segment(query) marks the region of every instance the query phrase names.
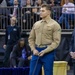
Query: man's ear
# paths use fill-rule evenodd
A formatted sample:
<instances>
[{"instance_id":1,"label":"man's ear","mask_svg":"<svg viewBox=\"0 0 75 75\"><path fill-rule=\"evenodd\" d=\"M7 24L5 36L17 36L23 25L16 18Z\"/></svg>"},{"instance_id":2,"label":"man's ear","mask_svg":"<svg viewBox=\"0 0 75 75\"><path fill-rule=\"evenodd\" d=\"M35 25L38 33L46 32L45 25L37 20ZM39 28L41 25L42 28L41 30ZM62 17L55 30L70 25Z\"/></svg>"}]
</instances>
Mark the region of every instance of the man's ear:
<instances>
[{"instance_id":1,"label":"man's ear","mask_svg":"<svg viewBox=\"0 0 75 75\"><path fill-rule=\"evenodd\" d=\"M49 11L48 9L48 15L52 14L51 13L50 9Z\"/></svg>"}]
</instances>

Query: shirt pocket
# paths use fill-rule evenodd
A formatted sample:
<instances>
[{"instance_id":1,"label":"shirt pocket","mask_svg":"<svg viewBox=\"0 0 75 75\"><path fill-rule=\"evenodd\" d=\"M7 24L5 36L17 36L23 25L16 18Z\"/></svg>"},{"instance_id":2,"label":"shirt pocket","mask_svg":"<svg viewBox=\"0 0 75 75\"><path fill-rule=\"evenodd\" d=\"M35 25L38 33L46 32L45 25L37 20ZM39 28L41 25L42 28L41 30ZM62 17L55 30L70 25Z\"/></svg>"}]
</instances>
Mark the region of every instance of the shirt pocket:
<instances>
[{"instance_id":1,"label":"shirt pocket","mask_svg":"<svg viewBox=\"0 0 75 75\"><path fill-rule=\"evenodd\" d=\"M40 31L40 27L39 26L34 28L35 32L35 33L39 33Z\"/></svg>"},{"instance_id":2,"label":"shirt pocket","mask_svg":"<svg viewBox=\"0 0 75 75\"><path fill-rule=\"evenodd\" d=\"M47 34L51 34L52 32L52 28L49 26L47 26L45 30L45 31Z\"/></svg>"}]
</instances>

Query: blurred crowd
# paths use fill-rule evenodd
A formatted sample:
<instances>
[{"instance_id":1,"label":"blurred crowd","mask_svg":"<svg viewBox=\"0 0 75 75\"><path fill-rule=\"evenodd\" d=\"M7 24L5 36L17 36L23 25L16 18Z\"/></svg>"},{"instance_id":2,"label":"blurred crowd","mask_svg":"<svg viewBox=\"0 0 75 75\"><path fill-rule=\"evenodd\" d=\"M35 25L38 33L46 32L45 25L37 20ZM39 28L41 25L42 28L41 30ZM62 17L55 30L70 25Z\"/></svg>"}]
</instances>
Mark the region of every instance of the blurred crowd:
<instances>
[{"instance_id":1,"label":"blurred crowd","mask_svg":"<svg viewBox=\"0 0 75 75\"><path fill-rule=\"evenodd\" d=\"M30 0L30 5L37 6L37 5L41 5L41 3L47 3L53 6L54 5L60 5L61 0ZM15 0L0 0L1 6L14 6L14 2ZM27 5L27 1L29 0L17 0L18 1L18 5L22 7L26 6Z\"/></svg>"},{"instance_id":2,"label":"blurred crowd","mask_svg":"<svg viewBox=\"0 0 75 75\"><path fill-rule=\"evenodd\" d=\"M1 26L0 24L0 29L5 29L7 25L10 25L10 23L9 19L14 16L17 17L19 27L20 25L22 29L31 29L33 25L33 23L37 21L38 20L40 20L39 13L40 15L39 9L42 3L43 5L43 3L46 4L44 3L49 4L53 7L55 6L58 7L52 10L52 14L53 18L54 19L61 24L64 23L64 27L63 25L60 26L63 28L65 27L66 28L68 29L71 28L69 24L69 22L68 24L66 17L63 21L63 18L61 22L60 18L63 11L67 11L62 9L63 7L65 4L67 5L64 7L68 7L66 8L73 6L74 6L75 2L74 0L68 0L68 3L72 3L74 5L68 4L66 4L66 3L65 0L0 0L0 8L1 6L0 11L0 22ZM57 6L61 6L62 8L58 8L59 7ZM69 15L71 12L71 10L67 12L70 12ZM68 8L70 9L72 8ZM62 13L61 11L62 10Z\"/></svg>"},{"instance_id":3,"label":"blurred crowd","mask_svg":"<svg viewBox=\"0 0 75 75\"><path fill-rule=\"evenodd\" d=\"M46 3L52 5L50 6L60 5L60 0L59 1L57 0L56 1L52 0L0 0L0 8L1 6L0 11L0 22L1 26L0 24L0 29L6 29L6 26L10 25L10 21L9 21L11 17L15 16L15 18L16 16L18 20L18 24L20 27L22 22L22 30L23 28L26 29L30 29L35 21L36 21L40 19L39 14L40 14L39 11L39 6L40 8L41 4Z\"/></svg>"}]
</instances>

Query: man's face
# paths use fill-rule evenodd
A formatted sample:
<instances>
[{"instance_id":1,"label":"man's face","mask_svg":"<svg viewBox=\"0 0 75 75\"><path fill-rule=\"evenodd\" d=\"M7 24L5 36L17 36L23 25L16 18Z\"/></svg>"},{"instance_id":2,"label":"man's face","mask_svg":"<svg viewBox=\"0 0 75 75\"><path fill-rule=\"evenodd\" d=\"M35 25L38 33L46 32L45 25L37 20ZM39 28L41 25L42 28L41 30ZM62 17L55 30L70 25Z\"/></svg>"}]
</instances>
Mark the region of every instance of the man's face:
<instances>
[{"instance_id":1,"label":"man's face","mask_svg":"<svg viewBox=\"0 0 75 75\"><path fill-rule=\"evenodd\" d=\"M11 25L15 25L16 21L16 18L13 17L9 20L11 20Z\"/></svg>"},{"instance_id":2,"label":"man's face","mask_svg":"<svg viewBox=\"0 0 75 75\"><path fill-rule=\"evenodd\" d=\"M46 16L50 15L50 11L45 8L47 7L44 7L40 8L40 17L43 18L48 17Z\"/></svg>"}]
</instances>

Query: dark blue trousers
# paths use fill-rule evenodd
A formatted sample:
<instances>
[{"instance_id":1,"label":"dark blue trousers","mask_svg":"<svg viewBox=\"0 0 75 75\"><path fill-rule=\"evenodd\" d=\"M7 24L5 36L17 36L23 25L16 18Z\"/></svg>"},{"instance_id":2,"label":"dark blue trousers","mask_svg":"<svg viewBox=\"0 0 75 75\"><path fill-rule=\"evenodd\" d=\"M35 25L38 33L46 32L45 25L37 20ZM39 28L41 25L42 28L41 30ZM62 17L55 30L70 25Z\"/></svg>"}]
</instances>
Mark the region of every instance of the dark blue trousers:
<instances>
[{"instance_id":1,"label":"dark blue trousers","mask_svg":"<svg viewBox=\"0 0 75 75\"><path fill-rule=\"evenodd\" d=\"M31 61L30 61L30 72L29 72L29 75L39 75L39 73L42 67L42 65L44 67L44 73L45 75L53 75L53 62L54 62L54 51L51 52L44 55L44 56L40 57L33 55ZM45 48L36 48L39 52L45 49ZM39 58L39 59L38 58ZM38 61L37 60L38 60Z\"/></svg>"}]
</instances>

